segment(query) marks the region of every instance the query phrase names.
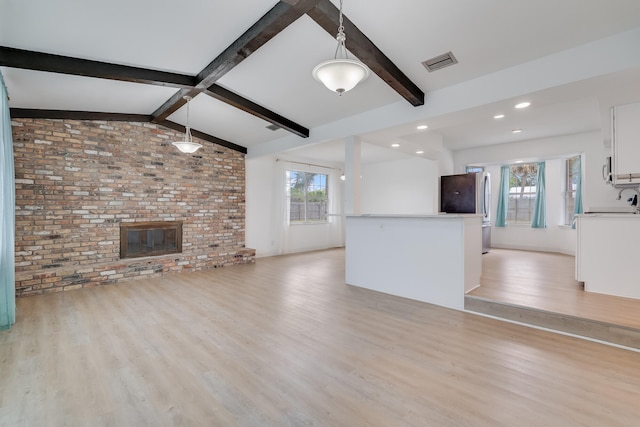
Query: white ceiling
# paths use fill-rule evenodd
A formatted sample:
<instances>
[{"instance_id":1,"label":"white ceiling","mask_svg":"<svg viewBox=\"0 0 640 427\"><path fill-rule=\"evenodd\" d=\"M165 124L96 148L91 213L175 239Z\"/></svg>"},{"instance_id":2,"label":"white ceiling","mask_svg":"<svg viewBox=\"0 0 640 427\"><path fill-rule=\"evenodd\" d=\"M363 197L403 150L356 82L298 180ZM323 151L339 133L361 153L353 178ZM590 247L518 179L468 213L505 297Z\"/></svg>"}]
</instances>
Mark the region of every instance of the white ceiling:
<instances>
[{"instance_id":1,"label":"white ceiling","mask_svg":"<svg viewBox=\"0 0 640 427\"><path fill-rule=\"evenodd\" d=\"M407 0L400 2L376 0L344 0L344 12L426 95L425 106L413 107L375 75L342 97L330 92L312 78L311 68L334 55L336 40L305 15L222 77L217 83L311 130L307 140L283 130L266 130L269 123L202 94L191 101L191 127L248 148L249 157L286 151L288 155L318 161L339 163L344 159L343 138L354 135L380 148L367 148L364 161L377 161L415 154L420 148L428 157L443 146L451 150L602 129L607 134L607 111L611 105L640 101L640 0L546 0L528 1L498 0ZM97 1L61 0L0 0L0 46L195 75L278 2L272 0L214 1L125 0ZM152 113L178 90L173 88L0 67L9 91L10 107L147 114ZM420 62L451 50L460 63L430 74ZM168 119L186 125L184 106ZM525 99L533 103L527 110L513 110L515 102ZM420 122L430 126L425 132L414 129ZM392 141L402 144L398 150L388 149ZM491 118L500 112L507 116L499 121ZM510 133L515 128L524 129L520 135Z\"/></svg>"}]
</instances>

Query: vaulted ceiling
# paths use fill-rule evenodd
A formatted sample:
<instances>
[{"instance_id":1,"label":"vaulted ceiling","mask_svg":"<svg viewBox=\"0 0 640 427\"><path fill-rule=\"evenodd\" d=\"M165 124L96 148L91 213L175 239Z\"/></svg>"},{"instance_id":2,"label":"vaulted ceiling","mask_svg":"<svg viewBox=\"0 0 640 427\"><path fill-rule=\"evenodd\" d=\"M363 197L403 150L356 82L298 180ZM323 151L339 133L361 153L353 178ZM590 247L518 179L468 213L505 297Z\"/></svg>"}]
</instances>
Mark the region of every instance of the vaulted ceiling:
<instances>
[{"instance_id":1,"label":"vaulted ceiling","mask_svg":"<svg viewBox=\"0 0 640 427\"><path fill-rule=\"evenodd\" d=\"M517 3L510 0L416 0L397 2L374 0L344 0L348 51L372 68L370 78L342 97L327 90L310 75L313 66L333 56L338 22L338 0L246 0L241 2L145 0L104 2L68 0L0 0L0 67L11 97L10 104L13 117L65 117L149 121L181 130L187 121L183 95L192 96L190 122L197 136L256 156L292 150L303 156L340 162L340 140L353 134L381 147L400 140L407 154L439 141L452 150L487 144L602 129L609 105L640 100L640 2L633 0L543 0ZM451 50L460 63L429 74L420 62ZM511 113L513 101L526 97L534 103L526 115ZM508 112L507 119L498 124L489 120L499 110ZM513 126L526 127L524 134L514 138L510 131ZM416 131L418 123L429 124L429 131Z\"/></svg>"}]
</instances>

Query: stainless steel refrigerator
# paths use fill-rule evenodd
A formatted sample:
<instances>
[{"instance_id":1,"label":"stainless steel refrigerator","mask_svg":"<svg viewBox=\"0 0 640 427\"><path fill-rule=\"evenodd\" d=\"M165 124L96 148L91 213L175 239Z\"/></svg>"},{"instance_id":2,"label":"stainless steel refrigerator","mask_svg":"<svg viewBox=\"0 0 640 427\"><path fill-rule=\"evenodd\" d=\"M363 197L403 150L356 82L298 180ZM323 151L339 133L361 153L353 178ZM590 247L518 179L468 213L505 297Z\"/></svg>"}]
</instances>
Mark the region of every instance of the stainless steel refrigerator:
<instances>
[{"instance_id":1,"label":"stainless steel refrigerator","mask_svg":"<svg viewBox=\"0 0 640 427\"><path fill-rule=\"evenodd\" d=\"M440 212L451 213L461 213L480 214L483 216L482 227L482 254L489 252L491 244L491 189L490 174L486 172L473 173L443 176L440 177Z\"/></svg>"}]
</instances>

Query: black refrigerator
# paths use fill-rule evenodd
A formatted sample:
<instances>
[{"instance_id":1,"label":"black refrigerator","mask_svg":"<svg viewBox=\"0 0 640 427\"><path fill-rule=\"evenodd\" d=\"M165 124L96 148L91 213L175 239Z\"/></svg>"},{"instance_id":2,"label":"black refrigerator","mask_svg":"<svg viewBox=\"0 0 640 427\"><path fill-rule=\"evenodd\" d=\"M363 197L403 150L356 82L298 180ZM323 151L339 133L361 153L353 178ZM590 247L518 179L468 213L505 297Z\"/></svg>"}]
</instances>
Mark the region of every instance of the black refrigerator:
<instances>
[{"instance_id":1,"label":"black refrigerator","mask_svg":"<svg viewBox=\"0 0 640 427\"><path fill-rule=\"evenodd\" d=\"M474 173L440 176L440 212L448 213L471 214L480 214L483 216L482 223L482 253L488 253L491 245L491 217L490 213L491 203L491 189L490 174L486 172L479 172Z\"/></svg>"}]
</instances>

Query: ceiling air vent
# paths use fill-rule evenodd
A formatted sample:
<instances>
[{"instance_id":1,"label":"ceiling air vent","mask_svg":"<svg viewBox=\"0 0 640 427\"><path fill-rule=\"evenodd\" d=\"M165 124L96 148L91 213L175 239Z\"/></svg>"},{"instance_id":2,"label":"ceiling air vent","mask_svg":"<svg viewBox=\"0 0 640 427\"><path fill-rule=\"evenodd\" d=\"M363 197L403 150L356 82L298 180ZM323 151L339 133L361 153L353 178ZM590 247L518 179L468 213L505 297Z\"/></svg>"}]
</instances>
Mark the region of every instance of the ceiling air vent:
<instances>
[{"instance_id":1,"label":"ceiling air vent","mask_svg":"<svg viewBox=\"0 0 640 427\"><path fill-rule=\"evenodd\" d=\"M422 62L422 65L430 72L436 71L454 64L458 63L457 59L454 56L452 52L447 52L447 53L440 55Z\"/></svg>"},{"instance_id":2,"label":"ceiling air vent","mask_svg":"<svg viewBox=\"0 0 640 427\"><path fill-rule=\"evenodd\" d=\"M274 125L276 124L273 124L266 126L266 128L272 131L276 131L276 130L280 129L280 126Z\"/></svg>"}]
</instances>

